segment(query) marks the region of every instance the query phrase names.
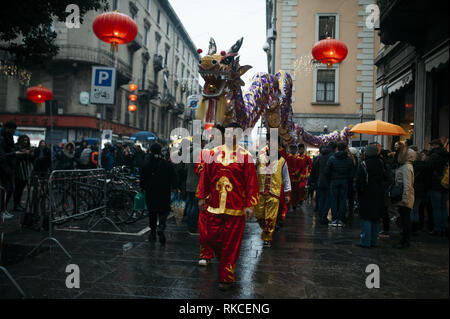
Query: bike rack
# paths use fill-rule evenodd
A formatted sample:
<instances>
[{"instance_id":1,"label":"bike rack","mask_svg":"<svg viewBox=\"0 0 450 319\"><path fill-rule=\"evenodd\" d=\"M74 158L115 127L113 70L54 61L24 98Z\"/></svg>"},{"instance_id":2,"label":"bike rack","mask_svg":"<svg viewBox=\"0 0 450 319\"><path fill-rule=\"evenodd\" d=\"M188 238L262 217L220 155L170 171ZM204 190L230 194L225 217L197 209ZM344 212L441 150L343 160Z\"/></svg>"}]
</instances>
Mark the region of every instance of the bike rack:
<instances>
[{"instance_id":1,"label":"bike rack","mask_svg":"<svg viewBox=\"0 0 450 319\"><path fill-rule=\"evenodd\" d=\"M6 268L2 266L2 254L3 250L4 234L5 225L6 205L6 189L2 187L0 187L0 191L3 192L3 201L5 208L4 206L1 210L2 216L2 225L0 241L0 269L6 276L24 298L26 297L25 293L15 280L10 274Z\"/></svg>"},{"instance_id":2,"label":"bike rack","mask_svg":"<svg viewBox=\"0 0 450 319\"><path fill-rule=\"evenodd\" d=\"M85 175L81 176L78 174L95 173L99 174L91 176L101 176L105 178L104 189L104 205L81 213L60 218L53 219L52 213L50 213L49 222L49 232L48 237L44 238L27 256L32 255L43 243L47 241L51 241L57 244L63 251L68 258L72 260L72 256L68 252L62 245L53 235L53 225L54 223L70 219L74 217L90 214L90 213L94 212L91 222L97 212L98 211L103 210L102 217L98 220L95 223L88 231L90 231L102 221L106 221L113 225L115 228L121 232L121 230L111 219L106 216L107 212L107 192L106 175L104 169L93 169L89 170L65 170L53 171L50 176L49 181L49 194L51 205L54 209L51 211L56 211L56 207L55 200L53 197L52 187L52 183L56 180L55 176L60 175L67 174L71 173L77 176L72 176L71 180L79 177L79 179L89 177ZM75 200L75 207L78 207L78 191L76 191Z\"/></svg>"}]
</instances>

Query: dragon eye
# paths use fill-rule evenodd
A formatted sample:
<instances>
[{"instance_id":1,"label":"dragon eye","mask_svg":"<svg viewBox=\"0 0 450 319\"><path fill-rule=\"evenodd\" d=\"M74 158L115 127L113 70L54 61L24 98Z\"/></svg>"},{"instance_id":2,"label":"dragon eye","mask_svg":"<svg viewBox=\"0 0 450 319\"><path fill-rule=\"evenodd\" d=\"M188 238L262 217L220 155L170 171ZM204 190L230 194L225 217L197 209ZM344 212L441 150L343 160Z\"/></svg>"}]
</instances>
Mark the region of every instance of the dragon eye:
<instances>
[{"instance_id":1,"label":"dragon eye","mask_svg":"<svg viewBox=\"0 0 450 319\"><path fill-rule=\"evenodd\" d=\"M217 61L213 59L211 62L211 63L215 65L216 63L217 65Z\"/></svg>"}]
</instances>

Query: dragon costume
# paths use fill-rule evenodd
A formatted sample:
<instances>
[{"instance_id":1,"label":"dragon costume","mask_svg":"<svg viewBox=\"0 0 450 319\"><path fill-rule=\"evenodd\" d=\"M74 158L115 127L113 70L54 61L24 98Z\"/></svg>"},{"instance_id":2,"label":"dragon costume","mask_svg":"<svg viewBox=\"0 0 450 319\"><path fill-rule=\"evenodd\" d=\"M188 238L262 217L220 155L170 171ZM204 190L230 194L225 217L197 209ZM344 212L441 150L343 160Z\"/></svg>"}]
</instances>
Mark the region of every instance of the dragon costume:
<instances>
[{"instance_id":1,"label":"dragon costume","mask_svg":"<svg viewBox=\"0 0 450 319\"><path fill-rule=\"evenodd\" d=\"M217 123L225 124L236 121L244 130L255 126L258 120L262 117L262 122L266 128L278 128L279 134L286 144L296 144L302 142L318 147L332 140L337 141L341 140L347 142L352 134L347 126L340 132L335 131L326 135L316 136L305 131L303 127L293 121L292 98L292 90L293 82L289 73L280 71L274 75L266 73L258 73L253 78L249 90L243 94L241 87L245 85L241 78L252 66L240 66L238 52L242 45L243 38L239 39L229 50L218 53L215 41L211 37L207 55L203 56L199 63L199 72L205 82L202 93L203 97L197 113L197 119L201 120L210 125Z\"/></svg>"}]
</instances>

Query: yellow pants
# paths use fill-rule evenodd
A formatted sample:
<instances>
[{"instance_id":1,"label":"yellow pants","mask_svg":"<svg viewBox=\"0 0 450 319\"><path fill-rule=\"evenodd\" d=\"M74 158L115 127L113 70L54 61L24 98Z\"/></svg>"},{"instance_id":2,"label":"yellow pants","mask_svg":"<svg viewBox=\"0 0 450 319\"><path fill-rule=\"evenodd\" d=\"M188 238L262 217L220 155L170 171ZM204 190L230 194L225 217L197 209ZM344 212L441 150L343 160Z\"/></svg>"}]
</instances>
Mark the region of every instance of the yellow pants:
<instances>
[{"instance_id":1,"label":"yellow pants","mask_svg":"<svg viewBox=\"0 0 450 319\"><path fill-rule=\"evenodd\" d=\"M266 195L260 194L259 198L259 202L256 207L255 216L262 230L261 237L263 241L272 241L272 236L275 229L278 211L279 203L278 199L270 195Z\"/></svg>"}]
</instances>

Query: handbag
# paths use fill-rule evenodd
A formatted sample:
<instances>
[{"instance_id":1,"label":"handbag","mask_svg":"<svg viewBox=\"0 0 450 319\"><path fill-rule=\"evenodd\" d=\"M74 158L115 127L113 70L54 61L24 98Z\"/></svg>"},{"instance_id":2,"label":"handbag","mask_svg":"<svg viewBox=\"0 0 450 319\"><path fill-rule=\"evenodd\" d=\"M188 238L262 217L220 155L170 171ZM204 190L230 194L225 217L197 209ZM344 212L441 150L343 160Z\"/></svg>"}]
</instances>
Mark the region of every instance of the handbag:
<instances>
[{"instance_id":1,"label":"handbag","mask_svg":"<svg viewBox=\"0 0 450 319\"><path fill-rule=\"evenodd\" d=\"M401 201L403 197L403 183L399 183L401 184L394 184L390 186L388 192L388 196L393 204L397 203Z\"/></svg>"},{"instance_id":2,"label":"handbag","mask_svg":"<svg viewBox=\"0 0 450 319\"><path fill-rule=\"evenodd\" d=\"M147 210L146 200L145 195L143 192L138 192L140 193L137 193L134 199L134 210L136 211Z\"/></svg>"},{"instance_id":3,"label":"handbag","mask_svg":"<svg viewBox=\"0 0 450 319\"><path fill-rule=\"evenodd\" d=\"M183 217L186 204L185 201L181 200L181 194L179 193L178 192L175 196L175 197L171 204L171 209L175 218L176 223L178 226L181 225Z\"/></svg>"}]
</instances>

